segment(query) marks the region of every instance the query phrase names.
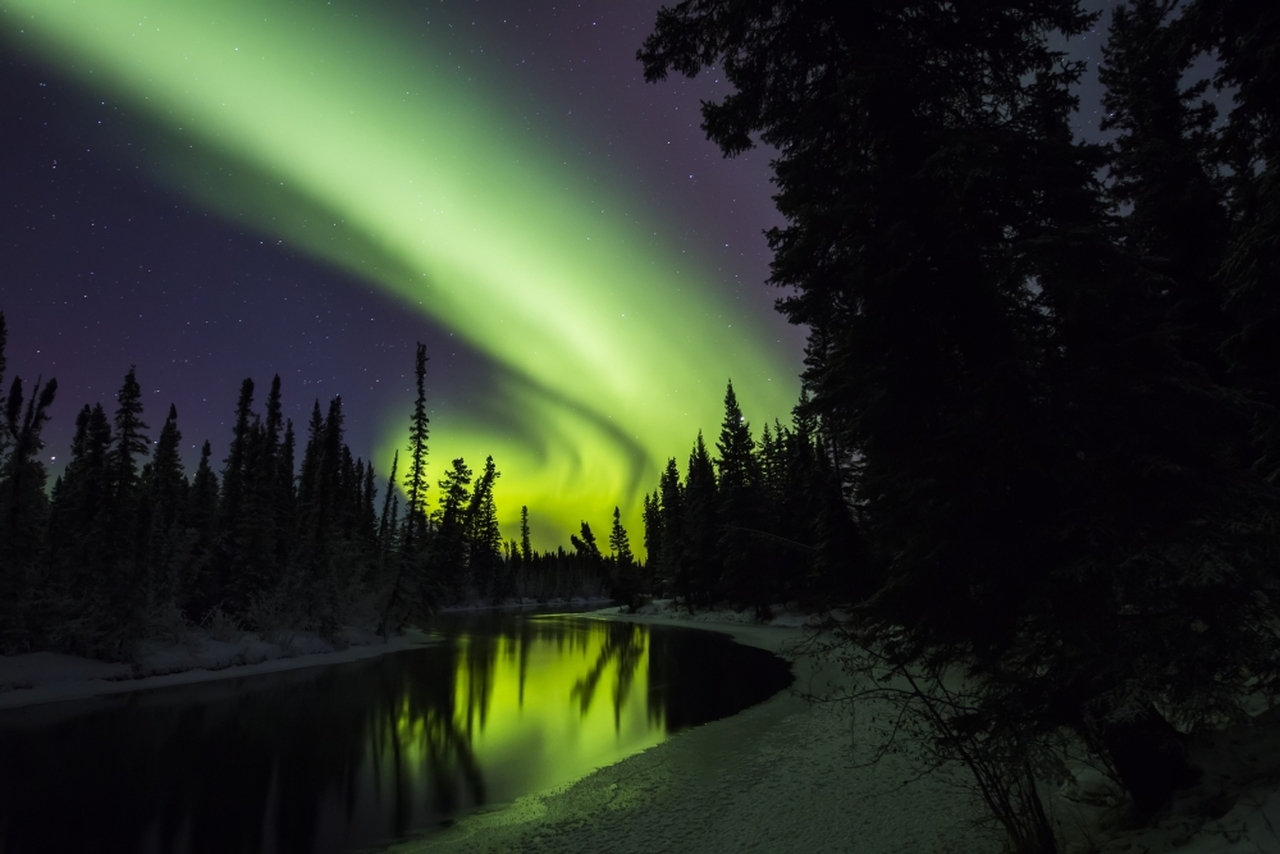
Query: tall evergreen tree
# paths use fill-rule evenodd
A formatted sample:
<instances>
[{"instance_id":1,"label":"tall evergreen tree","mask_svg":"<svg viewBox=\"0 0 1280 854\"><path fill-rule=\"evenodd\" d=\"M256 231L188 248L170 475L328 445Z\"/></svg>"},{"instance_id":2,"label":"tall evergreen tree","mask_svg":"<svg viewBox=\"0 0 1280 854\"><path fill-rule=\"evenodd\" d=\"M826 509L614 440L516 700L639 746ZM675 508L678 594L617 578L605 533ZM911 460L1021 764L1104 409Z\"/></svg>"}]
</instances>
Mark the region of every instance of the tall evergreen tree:
<instances>
[{"instance_id":1,"label":"tall evergreen tree","mask_svg":"<svg viewBox=\"0 0 1280 854\"><path fill-rule=\"evenodd\" d=\"M615 507L609 540L612 558L621 565L630 565L634 563L634 556L631 551L628 534L622 524L619 507Z\"/></svg>"},{"instance_id":2,"label":"tall evergreen tree","mask_svg":"<svg viewBox=\"0 0 1280 854\"><path fill-rule=\"evenodd\" d=\"M740 602L753 605L761 616L767 615L771 592L762 559L761 543L764 524L763 514L765 494L762 488L762 472L749 426L740 408L731 382L728 382L724 401L725 413L717 446L718 489L717 493L718 527L718 549L723 566L726 591Z\"/></svg>"},{"instance_id":3,"label":"tall evergreen tree","mask_svg":"<svg viewBox=\"0 0 1280 854\"><path fill-rule=\"evenodd\" d=\"M254 384L251 378L245 378L242 382L236 407L233 434L228 456L225 460L221 482L220 515L220 527L225 531L235 530L244 511L244 487L251 435L256 417L252 411Z\"/></svg>"},{"instance_id":4,"label":"tall evergreen tree","mask_svg":"<svg viewBox=\"0 0 1280 854\"><path fill-rule=\"evenodd\" d=\"M188 506L188 513L192 527L196 530L202 550L207 550L212 542L217 531L217 509L220 491L218 478L212 467L211 459L212 451L211 445L207 440L202 444L200 458L193 478Z\"/></svg>"},{"instance_id":5,"label":"tall evergreen tree","mask_svg":"<svg viewBox=\"0 0 1280 854\"><path fill-rule=\"evenodd\" d=\"M382 565L385 567L389 555L395 551L395 533L397 529L398 503L398 496L396 492L396 481L398 465L398 448L394 453L390 473L387 480L382 510L379 518L378 531L378 539Z\"/></svg>"},{"instance_id":6,"label":"tall evergreen tree","mask_svg":"<svg viewBox=\"0 0 1280 854\"><path fill-rule=\"evenodd\" d=\"M527 506L522 506L521 511L520 544L520 551L522 559L527 562L532 558L533 554L530 541L529 516Z\"/></svg>"},{"instance_id":7,"label":"tall evergreen tree","mask_svg":"<svg viewBox=\"0 0 1280 854\"><path fill-rule=\"evenodd\" d=\"M46 385L37 380L24 409L22 382L15 378L0 431L8 448L8 457L0 456L0 540L0 649L15 649L29 638L30 633L24 613L34 588L40 581L37 577L37 564L48 515L48 504L45 493L46 472L38 454L44 446L41 433L56 394L57 382L51 379ZM0 317L0 340L4 335L2 316ZM0 341L0 361L3 361L3 340Z\"/></svg>"},{"instance_id":8,"label":"tall evergreen tree","mask_svg":"<svg viewBox=\"0 0 1280 854\"><path fill-rule=\"evenodd\" d=\"M252 609L261 614L264 603L271 598L284 569L287 552L280 540L290 535L279 526L279 515L291 505L292 472L283 470L281 438L280 384L276 377L268 398L266 423L252 410L254 385L251 379L245 379L238 399L232 445L225 465L220 513L219 543L216 566L225 588L225 607L235 614L246 614ZM264 630L270 627L254 624Z\"/></svg>"},{"instance_id":9,"label":"tall evergreen tree","mask_svg":"<svg viewBox=\"0 0 1280 854\"><path fill-rule=\"evenodd\" d=\"M410 424L409 446L410 464L406 473L405 488L407 499L405 526L402 542L406 552L422 547L426 531L426 517L425 506L427 487L426 463L429 432L429 420L426 414L425 376L427 359L425 345L418 342L415 360L415 402Z\"/></svg>"},{"instance_id":10,"label":"tall evergreen tree","mask_svg":"<svg viewBox=\"0 0 1280 854\"><path fill-rule=\"evenodd\" d=\"M272 493L273 499L270 511L275 521L274 525L276 553L275 566L278 572L282 572L289 566L296 543L297 529L297 507L298 499L295 478L295 455L296 439L291 419L285 419L283 435L276 458Z\"/></svg>"},{"instance_id":11,"label":"tall evergreen tree","mask_svg":"<svg viewBox=\"0 0 1280 854\"><path fill-rule=\"evenodd\" d=\"M322 455L324 447L324 418L317 398L313 403L313 408L308 424L308 441L304 448L298 486L298 497L300 517L299 527L305 529L315 526L319 513L320 491L323 480L322 463Z\"/></svg>"},{"instance_id":12,"label":"tall evergreen tree","mask_svg":"<svg viewBox=\"0 0 1280 854\"><path fill-rule=\"evenodd\" d=\"M150 454L150 439L144 432L149 426L142 421L141 390L136 378L135 368L131 365L117 394L117 404L113 419L115 441L108 455L111 496L105 535L99 544L106 562L106 606L108 641L113 656L122 655L125 643L143 630L147 616L147 592L140 565L143 558L145 532L138 530L140 499L138 487L140 460Z\"/></svg>"},{"instance_id":13,"label":"tall evergreen tree","mask_svg":"<svg viewBox=\"0 0 1280 854\"><path fill-rule=\"evenodd\" d=\"M642 522L643 526L643 541L646 553L646 559L642 569L642 588L652 594L661 595L658 569L663 549L664 532L660 496L660 492L656 490L651 494L645 493L643 500Z\"/></svg>"},{"instance_id":14,"label":"tall evergreen tree","mask_svg":"<svg viewBox=\"0 0 1280 854\"><path fill-rule=\"evenodd\" d=\"M114 416L114 430L115 444L110 455L117 500L128 495L136 484L140 459L150 454L150 439L144 432L149 427L141 419L143 409L141 401L141 390L136 378L136 366L131 366L116 397L117 407Z\"/></svg>"},{"instance_id":15,"label":"tall evergreen tree","mask_svg":"<svg viewBox=\"0 0 1280 854\"><path fill-rule=\"evenodd\" d=\"M470 513L471 486L473 473L462 458L455 458L439 483L439 506L434 515L435 531L432 553L432 569L452 597L465 597L468 584L468 562L470 554L470 536L473 528Z\"/></svg>"},{"instance_id":16,"label":"tall evergreen tree","mask_svg":"<svg viewBox=\"0 0 1280 854\"><path fill-rule=\"evenodd\" d=\"M56 648L82 654L103 654L108 652L108 620L115 615L109 614L112 556L103 546L110 538L111 508L114 490L109 455L113 445L110 421L102 405L84 406L78 415L68 464L54 491L49 540L50 563L53 575L49 580L47 614L50 630L49 641Z\"/></svg>"},{"instance_id":17,"label":"tall evergreen tree","mask_svg":"<svg viewBox=\"0 0 1280 854\"><path fill-rule=\"evenodd\" d=\"M426 463L428 454L429 420L426 414L425 378L427 357L425 345L418 342L415 353L415 401L409 427L409 468L405 474L406 512L398 535L398 550L382 623L384 633L392 623L397 624L409 613L435 607L440 594L440 580L426 577L427 566L438 561L437 554L427 552L428 520L425 507L427 487Z\"/></svg>"},{"instance_id":18,"label":"tall evergreen tree","mask_svg":"<svg viewBox=\"0 0 1280 854\"><path fill-rule=\"evenodd\" d=\"M194 619L202 618L221 600L222 590L221 581L213 571L212 558L218 531L218 508L221 491L217 474L213 470L211 444L206 440L201 447L201 453L191 485L187 507L187 517L195 538L196 559L192 563L178 593L180 605L188 616Z\"/></svg>"},{"instance_id":19,"label":"tall evergreen tree","mask_svg":"<svg viewBox=\"0 0 1280 854\"><path fill-rule=\"evenodd\" d=\"M615 506L609 538L612 595L633 611L638 604L641 587L641 582L635 559L630 546L629 537L621 519L620 508Z\"/></svg>"},{"instance_id":20,"label":"tall evergreen tree","mask_svg":"<svg viewBox=\"0 0 1280 854\"><path fill-rule=\"evenodd\" d=\"M492 456L488 456L482 474L476 480L468 509L468 520L470 524L468 566L475 589L491 601L498 602L512 594L510 579L506 577L501 559L501 537L494 498L494 485L500 474L496 469Z\"/></svg>"},{"instance_id":21,"label":"tall evergreen tree","mask_svg":"<svg viewBox=\"0 0 1280 854\"><path fill-rule=\"evenodd\" d=\"M884 579L860 612L862 628L896 632L890 655L899 664L964 662L985 690L983 709L961 725L998 721L1013 743L1067 725L1107 755L1143 814L1157 808L1182 774L1171 731L1157 709L1192 719L1235 703L1276 642L1258 629L1273 619L1261 597L1264 495L1229 459L1233 406L1179 353L1157 276L1107 225L1099 148L1075 141L1070 125L1081 68L1051 47L1048 34L1076 35L1094 22L1076 0L1020 0L997 4L808 3L783 0L733 7L711 0L686 0L662 11L640 54L649 80L720 64L733 94L703 105L704 129L726 154L742 153L758 138L781 152L774 165L778 207L787 224L770 232L773 283L794 289L779 304L790 319L812 329L805 380L837 461L857 460L853 498ZM1250 278L1277 244L1274 228L1250 243ZM1227 670L1208 661L1209 650L1232 650ZM1241 3L1203 3L1223 20ZM1262 116L1277 102L1267 94L1256 103Z\"/></svg>"},{"instance_id":22,"label":"tall evergreen tree","mask_svg":"<svg viewBox=\"0 0 1280 854\"><path fill-rule=\"evenodd\" d=\"M692 585L684 558L688 544L685 519L684 486L681 482L678 467L674 458L669 458L659 484L661 539L659 554L649 558L657 564L655 575L662 586L669 595L683 597L687 608L693 612Z\"/></svg>"},{"instance_id":23,"label":"tall evergreen tree","mask_svg":"<svg viewBox=\"0 0 1280 854\"><path fill-rule=\"evenodd\" d=\"M171 405L155 446L152 462L143 471L140 522L145 531L142 563L148 600L152 606L172 601L184 584L184 577L191 560L192 538L187 535L184 511L188 500L188 486L180 455L181 433L178 428L176 407Z\"/></svg>"},{"instance_id":24,"label":"tall evergreen tree","mask_svg":"<svg viewBox=\"0 0 1280 854\"><path fill-rule=\"evenodd\" d=\"M340 397L331 398L326 415L322 416L318 400L314 402L307 445L304 451L299 491L298 544L294 566L294 579L310 625L327 634L336 631L338 588L344 582L334 570L344 569L345 544L341 524L341 509L344 502L343 488L344 446L342 439L344 420Z\"/></svg>"},{"instance_id":25,"label":"tall evergreen tree","mask_svg":"<svg viewBox=\"0 0 1280 854\"><path fill-rule=\"evenodd\" d=\"M597 572L602 571L604 558L600 550L595 536L585 519L580 525L580 531L581 537L575 534L571 534L571 543L577 554L587 562Z\"/></svg>"},{"instance_id":26,"label":"tall evergreen tree","mask_svg":"<svg viewBox=\"0 0 1280 854\"><path fill-rule=\"evenodd\" d=\"M688 600L687 605L691 610L694 605L709 605L722 594L722 579L723 567L720 551L722 524L719 511L719 492L712 461L707 450L700 430L690 455L684 489L681 498L684 517L680 528L684 534L684 550L680 557L677 586Z\"/></svg>"},{"instance_id":27,"label":"tall evergreen tree","mask_svg":"<svg viewBox=\"0 0 1280 854\"><path fill-rule=\"evenodd\" d=\"M1226 381L1226 367L1221 350L1230 333L1225 293L1217 274L1229 236L1225 181L1217 174L1214 126L1219 111L1204 95L1210 81L1206 78L1186 87L1182 81L1190 74L1197 53L1183 20L1173 18L1175 3L1168 0L1136 0L1114 8L1098 77L1105 87L1103 129L1119 132L1110 148L1110 196L1116 206L1129 209L1122 221L1126 241L1159 277L1157 287L1164 300L1171 331L1184 357L1199 364L1218 382Z\"/></svg>"},{"instance_id":28,"label":"tall evergreen tree","mask_svg":"<svg viewBox=\"0 0 1280 854\"><path fill-rule=\"evenodd\" d=\"M1225 349L1235 382L1254 393L1263 405L1257 410L1254 425L1260 458L1257 469L1274 484L1280 477L1280 381L1274 366L1280 362L1280 107L1274 92L1280 90L1280 71L1275 60L1275 45L1280 42L1280 12L1271 3L1258 8L1238 0L1192 0L1185 14L1185 28L1196 48L1209 51L1216 62L1214 86L1231 92L1231 108L1220 137L1221 158L1229 176L1231 233L1218 276L1229 296L1234 332Z\"/></svg>"}]
</instances>

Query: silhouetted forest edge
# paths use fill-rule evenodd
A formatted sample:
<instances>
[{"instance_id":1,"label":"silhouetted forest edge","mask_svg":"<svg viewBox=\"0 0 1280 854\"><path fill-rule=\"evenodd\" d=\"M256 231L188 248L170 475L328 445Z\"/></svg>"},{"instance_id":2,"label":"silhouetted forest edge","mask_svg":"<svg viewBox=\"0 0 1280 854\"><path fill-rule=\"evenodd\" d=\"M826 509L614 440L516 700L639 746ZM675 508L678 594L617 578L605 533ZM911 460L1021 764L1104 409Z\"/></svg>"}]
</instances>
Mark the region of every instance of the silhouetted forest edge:
<instances>
[{"instance_id":1,"label":"silhouetted forest edge","mask_svg":"<svg viewBox=\"0 0 1280 854\"><path fill-rule=\"evenodd\" d=\"M1212 736L1280 703L1280 128L1280 8L1227 0L1126 0L1091 14L1079 0L1011 0L999 3L725 3L684 0L662 9L638 56L650 82L709 70L729 84L728 95L702 103L703 131L728 157L768 143L780 226L767 232L780 311L809 330L803 405L846 502L839 526L850 525L834 573L853 606L834 643L855 678L850 700L897 702L905 732L931 762L963 765L1013 852L1060 851L1045 786L1069 780L1067 757L1083 754L1120 793L1112 814L1117 825L1157 824L1186 792L1198 793L1201 815L1219 815L1233 805L1196 787L1206 772L1191 757ZM658 508L684 503L661 531L666 567L689 602L727 590L746 595L768 527L752 520L760 486L745 457L721 450L717 528L693 521L712 485L697 445L682 481L669 466ZM1084 65L1061 50L1066 39L1099 36L1102 142L1080 138ZM828 537L811 531L786 538L816 549Z\"/></svg>"},{"instance_id":2,"label":"silhouetted forest edge","mask_svg":"<svg viewBox=\"0 0 1280 854\"><path fill-rule=\"evenodd\" d=\"M491 457L477 474L461 459L452 460L433 495L428 496L428 421L425 415L425 348L419 344L416 355L416 394L404 467L397 457L381 488L372 464L354 456L344 441L342 398L314 404L300 463L295 464L295 426L281 415L282 384L274 378L261 413L255 409L255 384L248 378L241 384L229 447L216 473L211 443L205 440L194 475L185 472L177 411L172 406L153 441L134 367L126 373L111 413L100 403L81 407L66 469L48 487L41 434L57 390L56 380L36 383L29 393L18 376L11 383L0 440L0 650L7 654L51 651L144 666L159 647L251 637L287 656L301 643L342 650L355 632L390 636L442 608L607 600L636 563L616 510L608 557L602 555L586 522L572 552L537 552L530 547L526 507L518 540L502 542L492 488L500 475ZM4 380L4 316L0 313L0 381Z\"/></svg>"}]
</instances>

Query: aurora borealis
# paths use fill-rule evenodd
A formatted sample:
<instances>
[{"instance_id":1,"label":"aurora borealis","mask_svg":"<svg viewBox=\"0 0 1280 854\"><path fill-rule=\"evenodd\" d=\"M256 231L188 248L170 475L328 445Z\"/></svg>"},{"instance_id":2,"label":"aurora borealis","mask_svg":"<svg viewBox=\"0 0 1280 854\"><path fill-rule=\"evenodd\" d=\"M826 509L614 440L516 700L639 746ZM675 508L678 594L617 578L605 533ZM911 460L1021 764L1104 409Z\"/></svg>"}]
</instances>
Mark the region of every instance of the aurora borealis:
<instances>
[{"instance_id":1,"label":"aurora borealis","mask_svg":"<svg viewBox=\"0 0 1280 854\"><path fill-rule=\"evenodd\" d=\"M696 136L696 88L634 93L635 103L610 103L611 92L642 87L633 54L657 8L636 10L601 71L630 64L633 81L610 90L598 76L588 123L563 110L561 74L525 70L529 55L572 69L576 51L601 47L573 29L554 38L555 11L503 10L501 4L430 4L421 8L311 3L4 0L0 35L21 56L20 85L47 72L84 102L112 108L109 143L88 172L108 176L107 199L146 197L132 211L164 210L164 229L214 228L234 253L235 282L220 283L212 271L190 289L171 271L221 269L226 257L204 260L209 241L150 243L130 217L91 250L121 268L166 266L164 283L94 282L94 298L139 306L139 321L93 339L122 359L73 367L72 354L85 352L26 326L26 311L50 317L48 286L36 291L14 279L68 276L66 260L46 271L21 251L0 285L0 307L11 320L11 373L57 375L63 387L59 421L92 396L106 399L130 363L164 380L146 402L154 426L173 398L189 441L211 439L219 456L234 395L185 387L215 367L229 389L247 372L263 383L279 371L298 427L313 398L343 394L353 449L371 454L383 476L406 434L413 337L428 345L432 481L455 456L477 466L491 453L502 473L496 496L505 535L511 537L521 504L529 506L538 546L555 547L585 518L599 529L619 503L635 543L640 541L639 500L669 456L684 458L697 430L715 434L729 377L752 422L786 416L798 390L800 335L770 311L762 237L768 200L760 162L708 166L708 184L671 185L687 163L653 150L672 126L682 129L677 148ZM41 223L39 156L29 153L9 169L26 197L5 214L6 245L17 246ZM200 332L197 372L180 370L191 316L224 330ZM275 303L294 299L279 321L256 317L244 328L244 305ZM317 303L327 306L322 335L299 328ZM667 116L625 116L628 108L669 102ZM631 128L648 125L655 134L624 139L634 150L607 149ZM64 287L78 298L92 268ZM604 3L572 16L621 14ZM59 454L62 432L51 430L49 455ZM160 306L140 307L147 293L164 295ZM719 159L705 141L698 157ZM673 173L650 171L666 158Z\"/></svg>"}]
</instances>

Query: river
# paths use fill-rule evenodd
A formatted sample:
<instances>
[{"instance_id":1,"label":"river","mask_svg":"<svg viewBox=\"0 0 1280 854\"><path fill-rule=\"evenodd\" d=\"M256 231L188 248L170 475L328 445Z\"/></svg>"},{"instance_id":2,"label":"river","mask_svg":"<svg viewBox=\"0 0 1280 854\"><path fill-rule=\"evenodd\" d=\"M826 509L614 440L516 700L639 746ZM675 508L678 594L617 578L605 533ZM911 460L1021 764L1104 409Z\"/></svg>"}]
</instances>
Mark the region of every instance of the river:
<instances>
[{"instance_id":1,"label":"river","mask_svg":"<svg viewBox=\"0 0 1280 854\"><path fill-rule=\"evenodd\" d=\"M764 650L738 645L714 632L570 616L489 614L444 617L428 627L433 645L361 661L0 712L0 853L53 851L234 852L319 854L366 850L433 833L473 811L499 808L521 796L562 785L662 741L673 732L733 714L772 696L791 682L790 665Z\"/></svg>"}]
</instances>

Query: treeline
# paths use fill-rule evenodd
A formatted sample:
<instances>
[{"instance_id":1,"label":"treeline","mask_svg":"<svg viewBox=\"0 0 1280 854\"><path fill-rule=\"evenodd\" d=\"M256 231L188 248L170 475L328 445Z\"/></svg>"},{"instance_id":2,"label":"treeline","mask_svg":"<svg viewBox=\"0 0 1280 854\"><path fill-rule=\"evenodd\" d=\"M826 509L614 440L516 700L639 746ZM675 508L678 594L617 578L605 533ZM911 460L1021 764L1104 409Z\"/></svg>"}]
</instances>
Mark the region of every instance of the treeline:
<instances>
[{"instance_id":1,"label":"treeline","mask_svg":"<svg viewBox=\"0 0 1280 854\"><path fill-rule=\"evenodd\" d=\"M185 625L218 623L255 631L310 630L337 641L345 624L374 621L384 633L446 604L608 594L612 589L608 570L618 562L585 552L537 554L529 547L527 507L522 510L522 539L503 544L492 490L499 474L491 456L477 475L459 458L445 471L434 508L428 501L425 348L419 344L416 357L416 392L407 457L398 488L399 453L381 489L373 464L353 455L345 440L342 398L315 403L301 448L292 422L282 415L280 379L274 377L261 412L255 409L256 384L247 378L240 387L229 450L219 466L206 440L194 473L184 471L177 411L171 406L153 442L134 368L128 370L110 413L101 403L81 407L66 469L48 490L41 435L58 387L53 379L27 390L20 377L9 386L0 432L0 652L50 649L110 658L125 657L132 642ZM0 313L0 382L4 377L5 324Z\"/></svg>"},{"instance_id":2,"label":"treeline","mask_svg":"<svg viewBox=\"0 0 1280 854\"><path fill-rule=\"evenodd\" d=\"M741 410L731 381L726 390L724 419L712 454L699 431L682 475L676 458L669 459L656 490L644 499L645 546L649 556L645 583L656 594L679 598L690 611L724 601L753 608L764 618L773 603L796 601L810 606L833 601L848 602L859 590L860 579L849 568L860 561L861 539L844 497L842 473L804 398L796 408L792 425L766 424L757 443Z\"/></svg>"},{"instance_id":3,"label":"treeline","mask_svg":"<svg viewBox=\"0 0 1280 854\"><path fill-rule=\"evenodd\" d=\"M1057 845L1033 776L1061 736L1079 740L1131 796L1137 816L1150 819L1190 778L1184 733L1244 718L1248 704L1280 701L1280 295L1280 16L1236 0L1130 0L1112 5L1100 67L1105 145L1078 139L1078 87L1085 69L1053 46L1094 29L1100 19L1075 0L1012 0L1000 3L771 2L729 11L713 0L686 0L662 10L639 56L651 81L717 67L733 93L703 105L704 131L729 156L763 141L774 147L775 200L786 224L769 232L773 283L788 289L778 308L810 331L804 385L859 535L844 564L856 605L844 637L882 667L899 674L966 673L972 694L912 695L936 746L955 759L998 758L998 773L981 778L983 790L1018 850L1053 851ZM660 553L671 578L702 561L687 543ZM723 558L741 518L721 495L717 538ZM696 451L684 484L684 502L710 471ZM719 487L739 467L725 445ZM656 516L677 502L672 475ZM709 588L689 577L692 599Z\"/></svg>"}]
</instances>

